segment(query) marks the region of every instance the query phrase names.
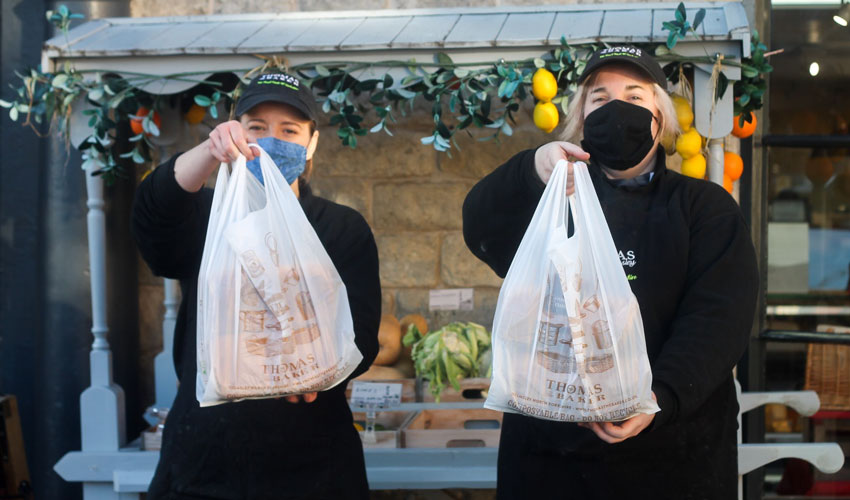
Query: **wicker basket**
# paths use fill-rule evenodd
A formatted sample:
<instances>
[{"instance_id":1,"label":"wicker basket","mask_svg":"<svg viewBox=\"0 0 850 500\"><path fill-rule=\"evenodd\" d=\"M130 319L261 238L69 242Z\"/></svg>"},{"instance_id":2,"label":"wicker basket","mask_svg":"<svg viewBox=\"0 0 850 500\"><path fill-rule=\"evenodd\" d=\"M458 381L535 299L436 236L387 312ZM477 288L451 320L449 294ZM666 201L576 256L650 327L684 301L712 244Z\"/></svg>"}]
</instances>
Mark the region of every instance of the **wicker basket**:
<instances>
[{"instance_id":1,"label":"wicker basket","mask_svg":"<svg viewBox=\"0 0 850 500\"><path fill-rule=\"evenodd\" d=\"M830 411L850 411L850 346L830 344L812 344L808 344L808 352L806 366L806 372L805 389L817 392L821 402L820 409ZM830 332L846 330L846 327L832 327L821 325L817 331Z\"/></svg>"}]
</instances>

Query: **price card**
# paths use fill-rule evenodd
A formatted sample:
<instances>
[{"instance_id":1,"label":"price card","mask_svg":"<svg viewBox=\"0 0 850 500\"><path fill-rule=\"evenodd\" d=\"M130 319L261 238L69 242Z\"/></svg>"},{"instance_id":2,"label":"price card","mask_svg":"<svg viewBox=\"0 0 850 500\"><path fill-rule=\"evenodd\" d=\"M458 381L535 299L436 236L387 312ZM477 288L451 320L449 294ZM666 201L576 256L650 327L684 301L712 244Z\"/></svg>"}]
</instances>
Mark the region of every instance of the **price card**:
<instances>
[{"instance_id":1,"label":"price card","mask_svg":"<svg viewBox=\"0 0 850 500\"><path fill-rule=\"evenodd\" d=\"M374 383L354 381L351 396L351 405L357 408L368 409L382 409L391 408L399 406L401 402L402 384L398 383Z\"/></svg>"},{"instance_id":2,"label":"price card","mask_svg":"<svg viewBox=\"0 0 850 500\"><path fill-rule=\"evenodd\" d=\"M445 310L443 311L456 310L473 310L473 298L474 290L470 288L462 289L434 289L429 291L429 310L434 311Z\"/></svg>"}]
</instances>

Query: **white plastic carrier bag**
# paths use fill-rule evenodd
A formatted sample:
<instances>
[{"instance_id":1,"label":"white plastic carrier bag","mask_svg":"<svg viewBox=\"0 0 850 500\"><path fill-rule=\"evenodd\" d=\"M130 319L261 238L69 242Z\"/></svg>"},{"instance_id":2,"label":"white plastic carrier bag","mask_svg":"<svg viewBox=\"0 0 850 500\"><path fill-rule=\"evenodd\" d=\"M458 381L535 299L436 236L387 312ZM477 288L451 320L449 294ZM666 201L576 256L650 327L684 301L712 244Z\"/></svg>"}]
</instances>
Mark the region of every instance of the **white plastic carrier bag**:
<instances>
[{"instance_id":1,"label":"white plastic carrier bag","mask_svg":"<svg viewBox=\"0 0 850 500\"><path fill-rule=\"evenodd\" d=\"M640 413L650 414L660 410L651 395L652 378L647 355L639 305L631 290L585 164L574 164L575 192L567 198L567 163L562 160L556 165L502 285L495 313L493 331L493 374L485 407L554 421L622 421ZM568 237L568 215L572 211L573 234Z\"/></svg>"},{"instance_id":2,"label":"white plastic carrier bag","mask_svg":"<svg viewBox=\"0 0 850 500\"><path fill-rule=\"evenodd\" d=\"M342 382L363 359L354 342L353 322L344 284L290 187L270 157L257 144L250 144L259 151L264 186L247 170L245 157L241 156L229 166L222 163L218 173L198 281L196 397L202 407L249 398L262 398L326 390Z\"/></svg>"}]
</instances>

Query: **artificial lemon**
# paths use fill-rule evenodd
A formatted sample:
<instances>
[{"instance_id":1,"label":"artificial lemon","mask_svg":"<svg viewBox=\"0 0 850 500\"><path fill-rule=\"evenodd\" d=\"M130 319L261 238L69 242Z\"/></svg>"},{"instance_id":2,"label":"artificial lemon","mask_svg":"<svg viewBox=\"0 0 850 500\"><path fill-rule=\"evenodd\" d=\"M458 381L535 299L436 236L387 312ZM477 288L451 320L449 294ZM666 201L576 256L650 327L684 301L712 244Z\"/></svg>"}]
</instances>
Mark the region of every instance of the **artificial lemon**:
<instances>
[{"instance_id":1,"label":"artificial lemon","mask_svg":"<svg viewBox=\"0 0 850 500\"><path fill-rule=\"evenodd\" d=\"M676 150L683 159L688 159L700 153L702 145L702 138L694 128L691 129L681 134L676 141Z\"/></svg>"},{"instance_id":2,"label":"artificial lemon","mask_svg":"<svg viewBox=\"0 0 850 500\"><path fill-rule=\"evenodd\" d=\"M678 121L680 126L683 131L688 131L693 123L694 115L690 104L688 100L681 96L674 96L673 101Z\"/></svg>"},{"instance_id":3,"label":"artificial lemon","mask_svg":"<svg viewBox=\"0 0 850 500\"><path fill-rule=\"evenodd\" d=\"M539 102L534 106L533 121L537 127L547 133L551 132L558 125L559 119L559 115L557 107L550 102Z\"/></svg>"},{"instance_id":4,"label":"artificial lemon","mask_svg":"<svg viewBox=\"0 0 850 500\"><path fill-rule=\"evenodd\" d=\"M545 68L539 68L534 74L532 80L532 94L540 101L547 102L556 96L558 88L556 80L553 74Z\"/></svg>"},{"instance_id":5,"label":"artificial lemon","mask_svg":"<svg viewBox=\"0 0 850 500\"><path fill-rule=\"evenodd\" d=\"M682 161L681 168L682 174L692 178L703 179L706 173L706 159L700 154L698 153Z\"/></svg>"}]
</instances>

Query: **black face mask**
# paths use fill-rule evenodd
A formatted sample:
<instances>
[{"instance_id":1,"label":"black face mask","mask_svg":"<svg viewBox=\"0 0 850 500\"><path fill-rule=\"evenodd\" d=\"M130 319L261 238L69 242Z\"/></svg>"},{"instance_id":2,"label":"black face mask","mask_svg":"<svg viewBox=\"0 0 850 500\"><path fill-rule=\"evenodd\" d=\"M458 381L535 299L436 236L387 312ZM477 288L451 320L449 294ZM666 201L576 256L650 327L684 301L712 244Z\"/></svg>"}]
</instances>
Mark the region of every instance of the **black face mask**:
<instances>
[{"instance_id":1,"label":"black face mask","mask_svg":"<svg viewBox=\"0 0 850 500\"><path fill-rule=\"evenodd\" d=\"M643 107L620 100L615 99L590 113L585 119L584 128L584 138L581 142L582 148L591 155L591 160L613 170L626 170L635 166L644 159L654 145L651 128L654 117L651 111Z\"/></svg>"}]
</instances>

